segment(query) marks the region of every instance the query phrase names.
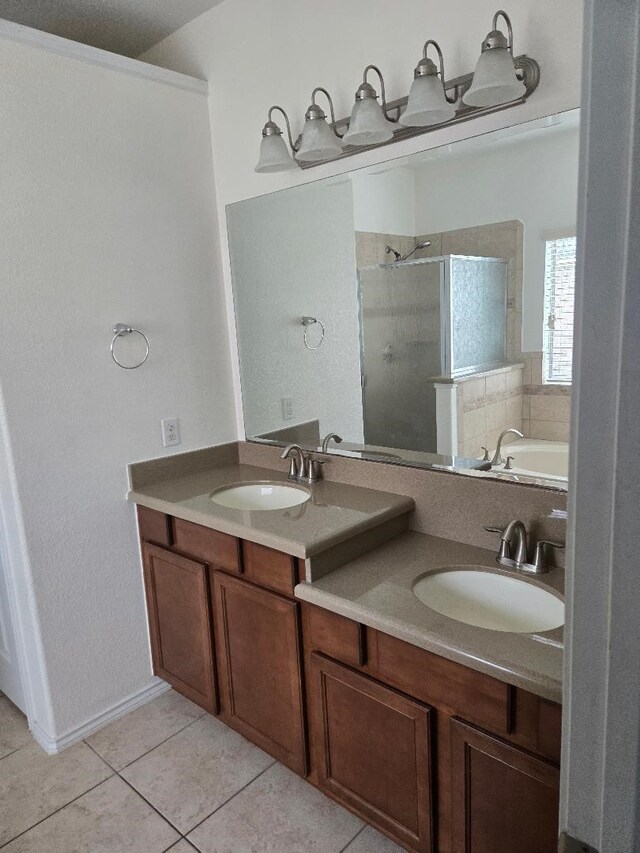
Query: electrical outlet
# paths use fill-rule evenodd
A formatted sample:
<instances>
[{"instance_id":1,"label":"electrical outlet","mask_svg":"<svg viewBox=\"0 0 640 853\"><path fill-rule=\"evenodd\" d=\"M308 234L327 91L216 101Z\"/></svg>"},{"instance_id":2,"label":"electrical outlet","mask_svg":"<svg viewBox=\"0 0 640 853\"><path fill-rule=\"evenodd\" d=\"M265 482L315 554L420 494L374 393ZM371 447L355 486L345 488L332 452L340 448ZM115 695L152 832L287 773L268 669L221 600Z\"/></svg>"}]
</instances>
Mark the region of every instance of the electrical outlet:
<instances>
[{"instance_id":1,"label":"electrical outlet","mask_svg":"<svg viewBox=\"0 0 640 853\"><path fill-rule=\"evenodd\" d=\"M283 420L289 420L293 419L294 415L293 404L293 397L283 397L281 401L282 405L282 416Z\"/></svg>"},{"instance_id":2,"label":"electrical outlet","mask_svg":"<svg viewBox=\"0 0 640 853\"><path fill-rule=\"evenodd\" d=\"M165 419L161 420L162 438L163 446L167 447L180 444L180 436L178 420L176 417L171 419Z\"/></svg>"}]
</instances>

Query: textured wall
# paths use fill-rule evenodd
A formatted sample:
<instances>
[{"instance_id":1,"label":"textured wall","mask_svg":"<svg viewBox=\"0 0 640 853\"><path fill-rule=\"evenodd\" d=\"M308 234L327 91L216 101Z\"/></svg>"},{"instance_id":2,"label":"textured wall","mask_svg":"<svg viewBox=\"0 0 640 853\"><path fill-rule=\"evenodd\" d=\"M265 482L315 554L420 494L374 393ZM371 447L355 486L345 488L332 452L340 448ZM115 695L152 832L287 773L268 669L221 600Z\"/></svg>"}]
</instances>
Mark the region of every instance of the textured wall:
<instances>
[{"instance_id":1,"label":"textured wall","mask_svg":"<svg viewBox=\"0 0 640 853\"><path fill-rule=\"evenodd\" d=\"M17 494L21 503L30 579L42 636L43 657L52 693L52 720L37 720L49 736L60 735L152 683L133 508L123 500L127 487L125 463L161 453L160 418L179 416L183 450L235 437L225 310L214 263L218 254L207 102L204 97L23 45L2 42L3 82L0 92L0 150L12 169L3 171L0 213L2 312L0 316L0 374ZM139 325L151 338L149 361L140 370L122 371L110 360L109 347L114 321Z\"/></svg>"},{"instance_id":2,"label":"textured wall","mask_svg":"<svg viewBox=\"0 0 640 853\"><path fill-rule=\"evenodd\" d=\"M234 279L234 298L241 362L242 390L247 436L258 435L287 427L293 423L320 419L320 435L336 430L347 441L362 442L362 418L356 263L351 184L346 181L336 184L324 184L242 202L228 208L229 241ZM325 326L325 337L317 350L310 351L304 347L302 316L317 317ZM315 347L321 339L318 325L308 327L308 342ZM284 420L282 397L293 401L293 418Z\"/></svg>"}]
</instances>

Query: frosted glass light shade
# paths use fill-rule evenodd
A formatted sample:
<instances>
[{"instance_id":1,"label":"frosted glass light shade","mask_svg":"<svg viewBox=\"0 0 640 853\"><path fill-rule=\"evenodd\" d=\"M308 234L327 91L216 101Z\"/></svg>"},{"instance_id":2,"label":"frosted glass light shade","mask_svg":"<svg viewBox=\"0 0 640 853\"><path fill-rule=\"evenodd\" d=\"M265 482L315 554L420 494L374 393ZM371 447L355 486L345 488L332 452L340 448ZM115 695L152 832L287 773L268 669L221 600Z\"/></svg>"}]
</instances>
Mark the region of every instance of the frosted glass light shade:
<instances>
[{"instance_id":1,"label":"frosted glass light shade","mask_svg":"<svg viewBox=\"0 0 640 853\"><path fill-rule=\"evenodd\" d=\"M481 53L476 66L471 86L463 96L464 103L470 106L479 107L490 107L509 102L521 97L526 93L526 86L517 78L512 55L507 48L492 48Z\"/></svg>"},{"instance_id":2,"label":"frosted glass light shade","mask_svg":"<svg viewBox=\"0 0 640 853\"><path fill-rule=\"evenodd\" d=\"M291 156L284 140L281 134L272 134L274 135L263 136L261 142L259 159L254 171L258 173L280 172L295 169L297 165Z\"/></svg>"},{"instance_id":3,"label":"frosted glass light shade","mask_svg":"<svg viewBox=\"0 0 640 853\"><path fill-rule=\"evenodd\" d=\"M447 102L445 97L444 88L438 75L430 74L416 77L413 82L410 89L407 106L399 121L401 125L409 127L418 127L434 125L447 121L455 116L456 110L454 105Z\"/></svg>"},{"instance_id":4,"label":"frosted glass light shade","mask_svg":"<svg viewBox=\"0 0 640 853\"><path fill-rule=\"evenodd\" d=\"M375 98L368 97L356 101L352 112L348 130L343 138L343 144L359 146L382 143L393 138L393 130L391 124L386 118L380 106Z\"/></svg>"},{"instance_id":5,"label":"frosted glass light shade","mask_svg":"<svg viewBox=\"0 0 640 853\"><path fill-rule=\"evenodd\" d=\"M324 118L306 119L302 133L301 144L297 154L297 160L305 162L314 162L335 157L342 153L342 147L338 138Z\"/></svg>"}]
</instances>

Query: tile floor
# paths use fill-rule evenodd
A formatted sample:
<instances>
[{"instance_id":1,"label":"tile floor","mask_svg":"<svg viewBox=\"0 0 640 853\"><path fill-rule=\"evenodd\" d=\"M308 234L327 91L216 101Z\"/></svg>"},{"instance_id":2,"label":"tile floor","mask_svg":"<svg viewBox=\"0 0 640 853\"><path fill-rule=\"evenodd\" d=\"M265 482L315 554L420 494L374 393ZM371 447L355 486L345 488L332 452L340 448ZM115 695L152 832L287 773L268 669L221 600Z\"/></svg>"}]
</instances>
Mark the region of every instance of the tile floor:
<instances>
[{"instance_id":1,"label":"tile floor","mask_svg":"<svg viewBox=\"0 0 640 853\"><path fill-rule=\"evenodd\" d=\"M190 853L261 853L267 851L277 853L393 853L400 848L350 814L251 743L171 690L57 756L48 757L31 738L24 716L0 693L0 849L5 853Z\"/></svg>"}]
</instances>

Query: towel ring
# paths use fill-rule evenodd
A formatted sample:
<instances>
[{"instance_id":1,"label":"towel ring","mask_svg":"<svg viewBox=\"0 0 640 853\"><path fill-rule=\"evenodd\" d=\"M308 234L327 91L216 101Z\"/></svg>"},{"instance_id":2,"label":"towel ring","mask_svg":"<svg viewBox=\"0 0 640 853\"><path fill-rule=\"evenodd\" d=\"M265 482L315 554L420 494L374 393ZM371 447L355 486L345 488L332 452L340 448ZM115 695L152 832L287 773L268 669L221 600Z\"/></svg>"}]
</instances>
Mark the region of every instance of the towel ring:
<instances>
[{"instance_id":1,"label":"towel ring","mask_svg":"<svg viewBox=\"0 0 640 853\"><path fill-rule=\"evenodd\" d=\"M110 345L110 351L114 362L121 368L130 370L136 369L144 364L148 357L150 349L150 344L148 339L144 333L138 329L133 328L125 324L117 323L113 328L114 336ZM145 340L146 350L144 356L137 364L131 365L126 365L120 362L116 356L114 349L115 343L118 338L133 333L140 335Z\"/></svg>"},{"instance_id":2,"label":"towel ring","mask_svg":"<svg viewBox=\"0 0 640 853\"><path fill-rule=\"evenodd\" d=\"M323 323L316 318L308 316L303 316L301 321L304 328L304 332L303 334L305 347L309 350L313 351L318 349L321 345L325 336L325 328ZM316 324L319 325L321 330L321 336L319 342L314 346L310 345L308 341L308 331L309 327Z\"/></svg>"}]
</instances>

